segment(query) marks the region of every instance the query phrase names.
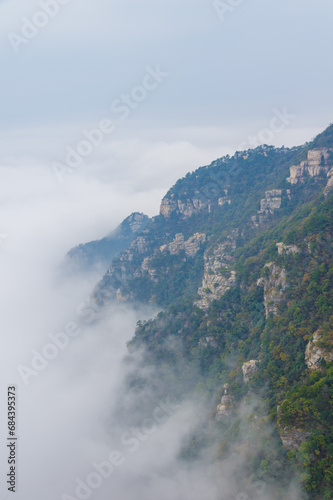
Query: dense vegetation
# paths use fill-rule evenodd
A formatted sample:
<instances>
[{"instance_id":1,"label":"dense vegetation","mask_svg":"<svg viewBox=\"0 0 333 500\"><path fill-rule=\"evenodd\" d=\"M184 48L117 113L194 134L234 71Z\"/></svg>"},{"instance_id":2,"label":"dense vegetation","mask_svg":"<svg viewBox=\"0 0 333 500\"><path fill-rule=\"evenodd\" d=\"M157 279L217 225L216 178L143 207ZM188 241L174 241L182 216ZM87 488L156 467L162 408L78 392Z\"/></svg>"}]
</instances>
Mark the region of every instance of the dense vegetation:
<instances>
[{"instance_id":1,"label":"dense vegetation","mask_svg":"<svg viewBox=\"0 0 333 500\"><path fill-rule=\"evenodd\" d=\"M292 196L283 198L281 207L256 226L251 222L266 191L273 189L291 189L291 185L286 182L290 167L305 159L308 151L315 148L333 148L333 124L310 144L292 149L265 146L218 160L208 167L203 167L179 180L166 196L186 203L193 196L214 199L220 196L217 186L226 187L233 203L221 206L212 204L209 211L199 212L185 219L176 212L168 220L161 216L155 218L145 234L151 249L168 241L181 231L186 238L197 232L205 232L208 242L194 257L186 258L184 251L176 255L154 253L150 263L155 272L155 281L140 277L129 280L126 285L134 296L144 302L153 300L165 308L156 319L138 324L135 336L129 345L131 351L144 345L146 352L144 363L172 368L178 394L196 390L206 396L212 408L211 417L213 421L216 406L223 393L223 386L226 382L234 399L239 404L254 393L257 399L254 412L261 423L262 432L274 445L261 444L260 452L247 458L247 476L279 484L281 489L291 471L298 476L306 492L314 499L333 499L333 363L325 362L314 370L309 369L305 361L306 348L316 332L320 332L322 349L333 350L333 194L325 197L322 191L328 179L320 175L292 188ZM232 256L231 268L236 271L237 282L205 311L194 305L203 274L204 251L217 245L235 229L237 248ZM259 278L269 279L269 262L286 271L286 287L282 291L276 315L265 313L263 288L257 285ZM241 422L236 417L215 424L214 437L221 441L218 456L221 461L244 431ZM301 431L307 436L299 446L283 448L279 436L285 429ZM196 437L184 451L184 457L192 457L210 438L204 433ZM247 385L243 381L242 364L249 360L259 360L258 370ZM297 252L278 254L277 242L297 246ZM270 438L264 429L267 424L264 415L268 415L274 430ZM131 264L133 271L141 262L134 258ZM249 424L253 435L259 432L257 427Z\"/></svg>"}]
</instances>

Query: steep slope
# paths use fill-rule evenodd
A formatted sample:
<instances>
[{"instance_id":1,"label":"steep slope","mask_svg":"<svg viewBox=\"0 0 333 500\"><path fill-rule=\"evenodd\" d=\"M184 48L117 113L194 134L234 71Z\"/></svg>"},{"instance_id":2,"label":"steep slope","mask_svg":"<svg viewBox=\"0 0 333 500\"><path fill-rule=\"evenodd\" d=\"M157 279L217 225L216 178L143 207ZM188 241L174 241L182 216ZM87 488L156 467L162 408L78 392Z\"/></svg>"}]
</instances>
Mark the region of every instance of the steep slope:
<instances>
[{"instance_id":1,"label":"steep slope","mask_svg":"<svg viewBox=\"0 0 333 500\"><path fill-rule=\"evenodd\" d=\"M67 255L68 258L77 265L85 268L97 265L100 265L106 268L110 264L112 260L129 246L137 234L145 228L151 221L148 216L140 213L133 213L128 217L108 236L100 240L94 241L79 245L70 250Z\"/></svg>"},{"instance_id":2,"label":"steep slope","mask_svg":"<svg viewBox=\"0 0 333 500\"><path fill-rule=\"evenodd\" d=\"M294 157L299 153L300 148L288 149L284 148L260 147L253 151L238 153L232 158L226 157L215 161L210 166L201 168L177 182L162 200L160 214L152 220L152 224L140 233L125 252L113 261L102 281L95 289L94 298L100 305L117 297L123 300L137 300L147 302L155 302L164 306L185 295L195 296L202 280L204 269L204 251L219 240L224 241L232 233L235 238L243 239L253 232L253 224L249 225L249 219L257 213L260 199L264 197L268 187L281 186L278 196L278 204L283 213L292 202L288 196L286 178ZM260 224L269 223L275 217L273 203L268 204L270 208L263 210Z\"/></svg>"},{"instance_id":3,"label":"steep slope","mask_svg":"<svg viewBox=\"0 0 333 500\"><path fill-rule=\"evenodd\" d=\"M331 191L333 168L333 127L331 126L311 143L292 149L265 146L220 159L188 175L171 188L162 201L160 213L133 241L128 249L115 259L92 296L101 305L111 300L153 302L165 309L154 319L137 325L135 336L129 344L130 352L145 348L143 364L164 367L165 384L170 385L170 372L174 373L173 392L179 395L195 391L205 394L211 405L210 418L214 429L195 436L184 452L189 458L199 452L211 438L220 439L219 459L223 460L235 447L246 458L248 478L263 479L279 493L274 498L284 498L290 471L296 474L311 499L333 499L333 195ZM253 446L253 454L248 451L250 436L256 436L255 443L260 443L260 428L270 445ZM128 387L135 386L138 372ZM268 421L275 430L269 435ZM244 408L249 406L253 409L247 414ZM249 430L244 440L244 426Z\"/></svg>"}]
</instances>

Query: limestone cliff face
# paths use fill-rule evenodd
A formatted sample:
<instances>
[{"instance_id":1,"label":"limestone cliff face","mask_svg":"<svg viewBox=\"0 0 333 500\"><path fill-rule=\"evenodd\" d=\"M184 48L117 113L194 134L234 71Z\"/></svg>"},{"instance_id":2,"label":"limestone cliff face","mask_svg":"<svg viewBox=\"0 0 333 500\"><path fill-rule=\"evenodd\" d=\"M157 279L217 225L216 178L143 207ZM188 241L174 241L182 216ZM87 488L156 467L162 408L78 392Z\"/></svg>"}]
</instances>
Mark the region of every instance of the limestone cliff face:
<instances>
[{"instance_id":1,"label":"limestone cliff face","mask_svg":"<svg viewBox=\"0 0 333 500\"><path fill-rule=\"evenodd\" d=\"M172 213L176 211L178 207L178 205L177 201L171 198L167 198L165 197L162 201L160 208L160 215L165 216L163 217L168 218L170 217Z\"/></svg>"},{"instance_id":2,"label":"limestone cliff face","mask_svg":"<svg viewBox=\"0 0 333 500\"><path fill-rule=\"evenodd\" d=\"M225 204L229 204L230 206L232 199L231 201L231 197L228 196L224 196L218 199L218 204L219 206L223 206ZM225 190L225 194L226 193L229 191Z\"/></svg>"},{"instance_id":3,"label":"limestone cliff face","mask_svg":"<svg viewBox=\"0 0 333 500\"><path fill-rule=\"evenodd\" d=\"M260 210L258 210L257 215L252 217L252 221L254 225L258 227L262 225L267 220L269 215L274 213L274 211L281 208L283 199L286 198L289 200L291 199L291 190L280 190L276 189L274 190L270 190L265 192L265 197L260 202Z\"/></svg>"},{"instance_id":4,"label":"limestone cliff face","mask_svg":"<svg viewBox=\"0 0 333 500\"><path fill-rule=\"evenodd\" d=\"M133 241L127 250L122 253L119 258L112 262L101 282L98 284L93 293L94 300L101 305L111 301L125 302L140 298L134 296L131 290L131 282L135 279L143 279L153 284L158 283L163 273L163 264L159 271L160 276L158 278L158 272L153 263L156 258L163 257L168 258L168 255L178 255L184 252L186 258L194 258L206 242L207 239L205 233L196 233L186 240L182 233L177 233L173 239L167 243L160 246L156 244L151 244L148 237L142 234ZM169 268L167 265L165 273L169 272ZM153 296L150 301L154 301Z\"/></svg>"},{"instance_id":5,"label":"limestone cliff face","mask_svg":"<svg viewBox=\"0 0 333 500\"><path fill-rule=\"evenodd\" d=\"M264 287L264 301L266 314L266 318L268 318L270 314L277 315L278 311L278 304L282 301L284 292L287 287L287 279L286 270L278 266L272 262L271 263L266 264L264 269L267 269L266 276L261 278L257 281L257 285Z\"/></svg>"},{"instance_id":6,"label":"limestone cliff face","mask_svg":"<svg viewBox=\"0 0 333 500\"><path fill-rule=\"evenodd\" d=\"M245 383L249 382L252 377L258 370L258 360L250 360L242 365L243 379Z\"/></svg>"},{"instance_id":7,"label":"limestone cliff face","mask_svg":"<svg viewBox=\"0 0 333 500\"><path fill-rule=\"evenodd\" d=\"M110 262L129 246L136 236L140 232L151 223L151 219L147 216L141 213L136 212L127 217L114 231L103 239L89 242L90 243L81 244L69 251L67 255L73 263L78 264L84 268L96 265L103 265L106 270Z\"/></svg>"},{"instance_id":8,"label":"limestone cliff face","mask_svg":"<svg viewBox=\"0 0 333 500\"><path fill-rule=\"evenodd\" d=\"M307 365L310 370L316 370L320 369L322 361L331 362L333 361L333 342L332 340L323 344L323 337L322 333L319 329L314 335L312 340L307 344L305 355L305 361Z\"/></svg>"},{"instance_id":9,"label":"limestone cliff face","mask_svg":"<svg viewBox=\"0 0 333 500\"><path fill-rule=\"evenodd\" d=\"M284 448L288 450L299 450L300 446L304 440L308 438L312 434L309 432L307 432L300 429L283 427L279 427L279 432L282 443Z\"/></svg>"},{"instance_id":10,"label":"limestone cliff face","mask_svg":"<svg viewBox=\"0 0 333 500\"><path fill-rule=\"evenodd\" d=\"M192 194L183 194L181 198L176 198L175 193L169 193L162 201L160 208L160 214L166 218L170 218L174 214L183 219L190 218L195 214L204 211L210 212L212 205L218 205L222 206L225 204L231 204L231 198L228 194L228 189L221 187L221 185L210 180L209 185L200 190L196 188Z\"/></svg>"},{"instance_id":11,"label":"limestone cliff face","mask_svg":"<svg viewBox=\"0 0 333 500\"><path fill-rule=\"evenodd\" d=\"M129 227L132 232L132 233L136 233L140 231L147 225L147 221L149 221L149 218L145 215L141 213L136 212L132 214L124 221L127 221Z\"/></svg>"},{"instance_id":12,"label":"limestone cliff face","mask_svg":"<svg viewBox=\"0 0 333 500\"><path fill-rule=\"evenodd\" d=\"M300 249L295 245L287 245L282 242L278 243L277 242L278 254L279 255L286 255L298 253L300 252Z\"/></svg>"},{"instance_id":13,"label":"limestone cliff face","mask_svg":"<svg viewBox=\"0 0 333 500\"><path fill-rule=\"evenodd\" d=\"M201 247L206 241L206 235L203 233L196 233L191 237L185 241L183 233L177 233L173 241L168 244L164 245L160 247L160 251L163 253L168 251L171 254L179 254L181 250L184 250L186 255L192 257L199 251Z\"/></svg>"},{"instance_id":14,"label":"limestone cliff face","mask_svg":"<svg viewBox=\"0 0 333 500\"><path fill-rule=\"evenodd\" d=\"M183 218L188 218L197 213L205 210L209 210L210 204L208 199L198 192L193 197L188 199L184 201L180 200L175 200L173 194L171 194L171 198L163 198L160 209L160 214L167 218L168 218L174 213Z\"/></svg>"},{"instance_id":15,"label":"limestone cliff face","mask_svg":"<svg viewBox=\"0 0 333 500\"><path fill-rule=\"evenodd\" d=\"M290 176L286 180L292 184L303 183L307 177L316 177L322 175L326 175L332 166L329 151L326 147L321 149L316 149L308 151L308 159L302 162L298 165L290 167Z\"/></svg>"},{"instance_id":16,"label":"limestone cliff face","mask_svg":"<svg viewBox=\"0 0 333 500\"><path fill-rule=\"evenodd\" d=\"M265 198L261 200L260 205L260 213L266 214L267 213L272 213L277 209L281 208L283 190L271 190L265 192Z\"/></svg>"},{"instance_id":17,"label":"limestone cliff face","mask_svg":"<svg viewBox=\"0 0 333 500\"><path fill-rule=\"evenodd\" d=\"M324 192L324 193L326 197L331 190L332 190L333 186L333 168L331 168L327 174L327 183L325 187Z\"/></svg>"},{"instance_id":18,"label":"limestone cliff face","mask_svg":"<svg viewBox=\"0 0 333 500\"><path fill-rule=\"evenodd\" d=\"M283 415L281 408L281 404L277 408L277 427L283 446L287 450L294 450L298 451L301 445L311 434L311 432L305 430L290 426L286 426L281 423L281 418Z\"/></svg>"},{"instance_id":19,"label":"limestone cliff face","mask_svg":"<svg viewBox=\"0 0 333 500\"><path fill-rule=\"evenodd\" d=\"M237 231L233 231L223 242L212 248L207 249L204 256L204 274L202 284L198 291L201 298L195 303L198 307L204 310L208 310L213 300L217 300L227 292L236 282L236 273L231 269L232 255L236 248L236 241Z\"/></svg>"},{"instance_id":20,"label":"limestone cliff face","mask_svg":"<svg viewBox=\"0 0 333 500\"><path fill-rule=\"evenodd\" d=\"M216 420L219 421L223 420L226 417L230 416L233 412L235 408L235 401L232 395L229 394L229 388L228 384L226 384L222 387L224 387L224 394L221 399L221 403L217 406L216 413Z\"/></svg>"},{"instance_id":21,"label":"limestone cliff face","mask_svg":"<svg viewBox=\"0 0 333 500\"><path fill-rule=\"evenodd\" d=\"M204 348L208 346L210 346L214 348L218 348L218 343L213 336L206 336L206 337L200 340L198 344L199 349L200 348Z\"/></svg>"}]
</instances>

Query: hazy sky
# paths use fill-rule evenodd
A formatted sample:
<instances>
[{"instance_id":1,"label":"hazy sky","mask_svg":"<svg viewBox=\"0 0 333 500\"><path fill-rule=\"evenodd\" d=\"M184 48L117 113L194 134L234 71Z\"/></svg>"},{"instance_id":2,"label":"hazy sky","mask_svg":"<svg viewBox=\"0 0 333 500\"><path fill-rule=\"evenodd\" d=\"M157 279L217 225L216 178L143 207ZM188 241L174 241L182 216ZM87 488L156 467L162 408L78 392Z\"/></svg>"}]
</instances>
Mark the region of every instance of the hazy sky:
<instances>
[{"instance_id":1,"label":"hazy sky","mask_svg":"<svg viewBox=\"0 0 333 500\"><path fill-rule=\"evenodd\" d=\"M278 2L263 0L230 0L216 2L230 6L221 21L211 0L143 0L136 2L129 0L98 0L93 3L87 0L62 0L64 4L59 9L27 44L20 43L16 55L7 37L8 33L21 34L24 17L31 21L47 0L6 0L1 5L2 108L1 123L4 130L24 127L89 123L108 114L111 100L140 82L147 66L158 64L171 75L165 84L133 117L138 127L215 127L227 128L270 118L272 108L285 105L298 116L298 127L323 127L331 120L330 85L332 73L330 62L332 37L331 26L333 7L331 0L282 0ZM37 23L44 24L43 18L37 17ZM219 6L220 18L224 7Z\"/></svg>"},{"instance_id":2,"label":"hazy sky","mask_svg":"<svg viewBox=\"0 0 333 500\"><path fill-rule=\"evenodd\" d=\"M7 166L39 165L46 176L51 174L51 161L64 161L67 146L74 147L83 139L82 130L91 130L103 119L113 120L115 128L80 166L75 193L71 193L72 199L84 193L78 193L80 182L93 182L123 190L129 195L142 190L151 192L151 204L140 202L136 209L157 213L160 196L179 176L226 153L232 153L239 144L268 127L276 109L285 110L294 117L272 137L266 135L267 141L279 145L301 144L326 127L332 121L331 87L332 75L331 60L333 3L329 0L282 0L278 2L263 0L230 0L215 2L211 0L142 0L138 2L127 0L61 0L55 5L53 0L5 0L0 3L1 14L0 19L2 71L1 75L0 162ZM143 95L134 90L139 99L123 121L120 112L111 111L112 104L142 84L149 66L153 70L158 66L164 75L157 87Z\"/></svg>"},{"instance_id":3,"label":"hazy sky","mask_svg":"<svg viewBox=\"0 0 333 500\"><path fill-rule=\"evenodd\" d=\"M289 146L306 142L332 121L331 87L332 75L331 60L333 3L329 0L281 0L277 2L262 0L170 0L164 1L142 0L138 3L131 0L58 0L5 0L0 3L1 61L0 165L6 169L23 168L32 185L25 183L27 197L40 186L39 195L53 200L60 212L68 203L73 210L87 211L85 228L74 221L69 230L73 243L102 235L134 209L154 215L158 212L161 197L180 176L227 153L233 153L240 144L248 143L248 136L255 137L256 141ZM64 174L61 187L52 169L52 161L64 164L67 148L75 148L85 137L82 132L94 129L103 120L113 120L112 133L104 134L102 143L88 155L71 176ZM277 109L294 117L272 134L268 133ZM152 90L154 81L149 79L150 90L142 92L142 84L147 76L147 67L154 71L159 68L163 75ZM133 92L137 101L126 106L128 113L119 111L120 101ZM119 205L119 196L126 203Z\"/></svg>"}]
</instances>

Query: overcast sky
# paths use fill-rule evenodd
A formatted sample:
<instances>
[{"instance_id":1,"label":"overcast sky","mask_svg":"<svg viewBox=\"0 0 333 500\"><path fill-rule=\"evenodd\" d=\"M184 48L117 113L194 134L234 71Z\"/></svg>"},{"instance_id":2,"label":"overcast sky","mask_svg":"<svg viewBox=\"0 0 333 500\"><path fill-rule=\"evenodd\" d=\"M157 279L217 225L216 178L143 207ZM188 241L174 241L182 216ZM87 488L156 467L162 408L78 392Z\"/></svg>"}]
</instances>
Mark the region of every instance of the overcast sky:
<instances>
[{"instance_id":1,"label":"overcast sky","mask_svg":"<svg viewBox=\"0 0 333 500\"><path fill-rule=\"evenodd\" d=\"M332 66L331 61L333 4L331 0L282 0L278 2L263 0L140 0L95 0L2 0L0 4L0 56L2 62L0 104L0 157L2 206L6 198L17 213L17 199L32 223L18 229L9 213L1 214L0 233L36 233L39 219L45 216L37 232L45 232L45 224L52 225L56 234L68 235L68 239L58 237L60 255L67 246L103 236L131 212L137 210L156 216L162 196L179 177L228 153L232 153L241 145L245 149L261 142L292 146L309 140L331 123L333 113L331 99ZM66 163L68 152L75 150L88 133L108 119L109 129L85 157L81 156L74 170ZM134 93L136 100L124 105L121 101ZM284 122L276 121L276 113L289 116ZM54 163L63 165L67 170L59 172ZM273 133L271 123L278 124Z\"/></svg>"},{"instance_id":2,"label":"overcast sky","mask_svg":"<svg viewBox=\"0 0 333 500\"><path fill-rule=\"evenodd\" d=\"M142 190L151 192L151 205L140 202L138 209L157 213L160 196L179 176L226 153L233 153L238 145L268 126L276 110L286 109L293 117L284 128L266 141L279 145L301 144L326 127L332 120L331 86L332 78L331 51L333 35L331 28L333 5L331 0L282 0L278 2L263 0L229 0L217 2L210 0L95 0L64 0L55 8L45 0L3 0L0 4L1 60L0 162L5 165L15 166L40 165L45 176L51 173L50 162L64 160L67 146L75 147L82 138L82 129L91 130L103 119L113 120L115 128L82 164L75 174L79 190L79 176L112 189L116 186L128 193ZM158 66L166 77L133 108L125 119L110 109L113 102L142 84L148 68L154 69ZM37 24L37 28L27 27L29 22Z\"/></svg>"}]
</instances>

